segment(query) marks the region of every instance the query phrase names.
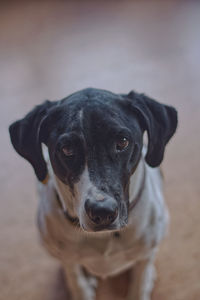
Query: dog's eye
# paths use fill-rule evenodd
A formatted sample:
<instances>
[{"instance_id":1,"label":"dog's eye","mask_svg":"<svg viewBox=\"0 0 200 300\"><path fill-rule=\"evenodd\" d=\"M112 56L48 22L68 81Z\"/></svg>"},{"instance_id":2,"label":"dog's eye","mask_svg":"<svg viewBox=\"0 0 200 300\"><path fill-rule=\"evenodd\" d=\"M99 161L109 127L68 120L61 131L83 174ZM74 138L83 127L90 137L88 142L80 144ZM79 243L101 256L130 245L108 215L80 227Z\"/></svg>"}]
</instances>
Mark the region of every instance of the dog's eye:
<instances>
[{"instance_id":1,"label":"dog's eye","mask_svg":"<svg viewBox=\"0 0 200 300\"><path fill-rule=\"evenodd\" d=\"M62 149L63 154L68 157L70 157L74 156L74 152L73 149L72 149L68 147L64 146Z\"/></svg>"},{"instance_id":2,"label":"dog's eye","mask_svg":"<svg viewBox=\"0 0 200 300\"><path fill-rule=\"evenodd\" d=\"M123 150L128 147L129 143L128 139L125 137L123 137L117 141L116 146L116 151L119 152Z\"/></svg>"}]
</instances>

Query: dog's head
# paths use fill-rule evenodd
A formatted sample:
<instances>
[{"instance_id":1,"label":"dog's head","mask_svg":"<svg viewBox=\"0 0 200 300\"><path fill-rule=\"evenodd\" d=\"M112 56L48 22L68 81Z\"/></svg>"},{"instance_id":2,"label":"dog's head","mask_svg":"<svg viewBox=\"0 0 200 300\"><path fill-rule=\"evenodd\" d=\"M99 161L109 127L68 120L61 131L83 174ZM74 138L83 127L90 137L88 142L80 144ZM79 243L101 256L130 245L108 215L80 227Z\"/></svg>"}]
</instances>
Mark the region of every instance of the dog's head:
<instances>
[{"instance_id":1,"label":"dog's head","mask_svg":"<svg viewBox=\"0 0 200 300\"><path fill-rule=\"evenodd\" d=\"M174 108L157 102L144 95L133 92L119 95L103 90L89 88L75 93L60 101L53 102L47 101L36 107L21 120L14 123L10 126L10 134L12 143L16 151L31 163L39 180L43 181L47 175L47 166L43 157L41 144L44 143L48 147L49 155L53 171L58 181L71 191L74 209L82 227L86 230L91 231L119 229L127 224L128 216L129 192L129 181L139 162L143 145L143 133L147 130L148 138L148 146L145 160L152 167L158 167L163 159L165 146L176 130L177 124L177 114Z\"/></svg>"}]
</instances>

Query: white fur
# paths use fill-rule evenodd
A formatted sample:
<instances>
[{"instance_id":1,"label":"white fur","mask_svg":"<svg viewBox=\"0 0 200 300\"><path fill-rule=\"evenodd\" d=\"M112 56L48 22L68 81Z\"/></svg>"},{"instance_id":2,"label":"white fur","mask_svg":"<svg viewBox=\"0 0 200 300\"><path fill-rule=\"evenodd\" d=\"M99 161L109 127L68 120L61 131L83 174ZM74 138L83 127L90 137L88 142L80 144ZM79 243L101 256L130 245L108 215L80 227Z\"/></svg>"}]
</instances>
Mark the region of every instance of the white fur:
<instances>
[{"instance_id":1,"label":"white fur","mask_svg":"<svg viewBox=\"0 0 200 300\"><path fill-rule=\"evenodd\" d=\"M62 200L63 208L67 207L72 215L80 215L82 194L87 193L89 186L93 189L96 189L89 180L88 174L86 169L76 187L76 200L71 193L70 189L54 176L49 162L48 155L45 155L48 165L50 175L50 179L47 185L39 184L39 192L40 200L38 214L38 222L42 240L47 250L53 255L61 260L66 270L66 274L74 300L90 300L95 299L94 289L88 282L88 278L84 278L84 274L80 271L82 266L91 274L104 278L117 274L131 267L134 278L126 300L149 300L154 278L153 263L155 253L158 245L164 236L168 220L168 214L164 202L162 192L162 181L159 168L152 169L146 164L142 158L134 174L131 179L130 190L130 199L132 200L137 193L142 179L142 173L145 167L146 176L145 185L141 198L132 211L130 212L128 226L119 232L121 237L117 238L110 232L88 233L73 225L64 217L63 210L58 204L54 191L55 187ZM79 275L77 275L77 267L79 270Z\"/></svg>"}]
</instances>

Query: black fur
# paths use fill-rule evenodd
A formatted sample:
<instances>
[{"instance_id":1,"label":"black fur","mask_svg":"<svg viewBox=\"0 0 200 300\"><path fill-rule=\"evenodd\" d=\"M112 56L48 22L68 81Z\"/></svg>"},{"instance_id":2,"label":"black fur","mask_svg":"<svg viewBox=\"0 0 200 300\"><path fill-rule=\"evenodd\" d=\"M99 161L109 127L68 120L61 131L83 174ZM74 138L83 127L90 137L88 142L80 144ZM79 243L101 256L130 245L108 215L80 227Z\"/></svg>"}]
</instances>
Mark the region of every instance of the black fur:
<instances>
[{"instance_id":1,"label":"black fur","mask_svg":"<svg viewBox=\"0 0 200 300\"><path fill-rule=\"evenodd\" d=\"M73 187L73 183L78 180L87 162L90 180L101 190L111 195L116 199L124 199L126 203L128 200L128 187L130 175L133 173L139 161L143 144L143 134L146 129L148 133L148 151L146 157L146 161L150 166L155 167L159 165L162 161L166 144L175 132L177 125L177 115L176 110L172 107L158 103L144 95L132 92L127 95L119 95L103 90L89 88L75 93L60 101L54 102L47 101L35 108L21 120L14 123L10 126L10 134L12 143L16 151L31 163L35 171L37 177L41 182L46 177L47 173L46 165L42 155L41 146L42 141L48 146L52 166L56 175L65 183ZM120 152L116 152L116 142L123 137L127 138L129 142L128 147ZM63 145L73 149L73 155L67 158L62 151ZM125 205L122 209L126 209Z\"/></svg>"},{"instance_id":2,"label":"black fur","mask_svg":"<svg viewBox=\"0 0 200 300\"><path fill-rule=\"evenodd\" d=\"M38 179L42 181L46 177L47 171L46 164L43 158L41 149L40 128L43 120L48 112L48 110L52 107L53 103L49 101L46 101L42 104L37 106L22 119L12 124L9 128L10 135L12 143L15 149L19 154L30 162L34 169Z\"/></svg>"},{"instance_id":3,"label":"black fur","mask_svg":"<svg viewBox=\"0 0 200 300\"><path fill-rule=\"evenodd\" d=\"M143 130L147 130L148 136L148 150L146 156L146 161L151 167L155 167L159 166L163 159L164 155L165 147L168 142L175 132L177 127L177 111L171 106L166 105L159 103L143 94L139 94L132 91L124 98L128 99L128 108L131 112L135 112L143 129Z\"/></svg>"}]
</instances>

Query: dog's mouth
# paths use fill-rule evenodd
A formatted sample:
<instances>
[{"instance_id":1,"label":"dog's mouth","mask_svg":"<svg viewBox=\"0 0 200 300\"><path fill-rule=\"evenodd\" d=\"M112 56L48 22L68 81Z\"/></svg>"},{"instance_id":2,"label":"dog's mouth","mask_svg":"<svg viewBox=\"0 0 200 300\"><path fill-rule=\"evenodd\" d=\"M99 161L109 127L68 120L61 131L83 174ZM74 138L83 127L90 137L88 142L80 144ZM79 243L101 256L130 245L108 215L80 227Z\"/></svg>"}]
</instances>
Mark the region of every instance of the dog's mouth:
<instances>
[{"instance_id":1,"label":"dog's mouth","mask_svg":"<svg viewBox=\"0 0 200 300\"><path fill-rule=\"evenodd\" d=\"M84 231L89 232L100 232L111 231L115 231L121 229L116 225L111 225L107 226L103 225L99 226L91 226L83 225L82 223L81 227Z\"/></svg>"},{"instance_id":2,"label":"dog's mouth","mask_svg":"<svg viewBox=\"0 0 200 300\"><path fill-rule=\"evenodd\" d=\"M79 223L81 228L83 229L83 231L91 233L94 232L116 232L122 229L126 226L127 226L127 222L120 222L120 217L118 216L114 222L108 225L102 224L95 224L89 220L87 219Z\"/></svg>"}]
</instances>

